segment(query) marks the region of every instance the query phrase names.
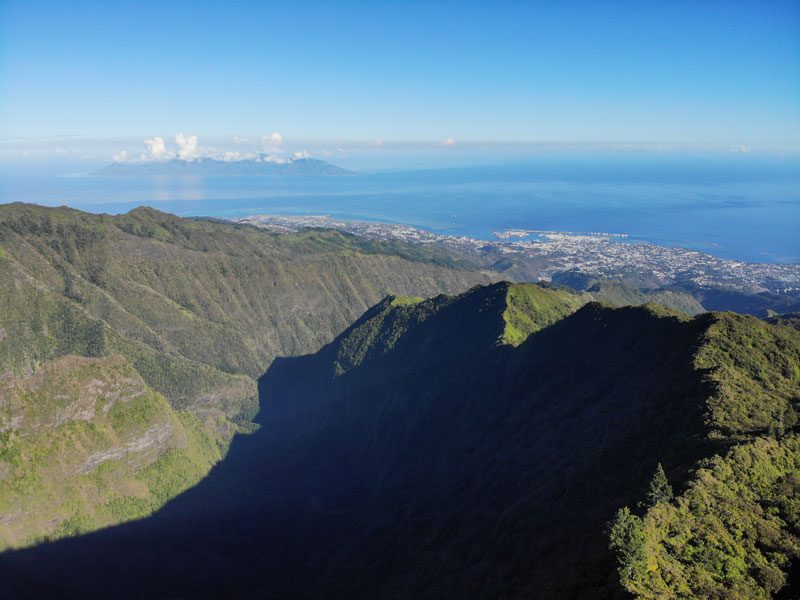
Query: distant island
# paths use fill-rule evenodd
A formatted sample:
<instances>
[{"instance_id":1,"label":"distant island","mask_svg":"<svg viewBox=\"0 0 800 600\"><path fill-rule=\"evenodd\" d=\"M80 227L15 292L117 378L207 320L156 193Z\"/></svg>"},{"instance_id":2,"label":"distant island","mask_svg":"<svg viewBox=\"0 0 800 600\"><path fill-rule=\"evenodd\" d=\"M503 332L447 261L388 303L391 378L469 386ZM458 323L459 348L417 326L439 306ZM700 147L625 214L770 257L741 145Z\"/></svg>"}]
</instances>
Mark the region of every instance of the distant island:
<instances>
[{"instance_id":1,"label":"distant island","mask_svg":"<svg viewBox=\"0 0 800 600\"><path fill-rule=\"evenodd\" d=\"M137 163L115 163L91 173L92 176L153 176L176 175L209 176L289 176L338 176L353 175L352 171L339 167L322 160L308 158L290 159L283 161L272 160L268 155L261 155L255 158L236 161L228 161L211 158L201 158L191 161L180 159L173 159L164 161Z\"/></svg>"}]
</instances>

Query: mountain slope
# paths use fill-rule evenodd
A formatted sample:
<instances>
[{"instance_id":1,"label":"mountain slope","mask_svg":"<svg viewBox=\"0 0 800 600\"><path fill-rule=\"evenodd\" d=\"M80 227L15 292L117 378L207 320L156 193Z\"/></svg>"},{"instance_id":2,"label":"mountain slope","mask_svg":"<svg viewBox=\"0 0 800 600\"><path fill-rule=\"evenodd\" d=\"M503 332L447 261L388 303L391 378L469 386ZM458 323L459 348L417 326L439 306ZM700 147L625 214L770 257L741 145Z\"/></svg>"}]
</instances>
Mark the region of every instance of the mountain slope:
<instances>
[{"instance_id":1,"label":"mountain slope","mask_svg":"<svg viewBox=\"0 0 800 600\"><path fill-rule=\"evenodd\" d=\"M441 252L416 248L405 244L370 242L336 232L311 230L290 235L279 235L227 223L185 220L150 209L138 209L121 216L93 215L74 210L16 204L0 206L0 370L3 380L20 381L35 375L63 356L101 357L120 355L153 391L164 395L174 411L186 411L203 424L203 436L216 440L223 451L235 431L247 428L257 409L256 378L266 370L275 356L313 352L347 326L359 314L389 292L426 295L458 291L491 278ZM40 522L27 535L57 535L65 518L65 512L52 504L38 506ZM94 514L106 500L82 489L87 482L70 478L72 493L85 495L84 512ZM45 390L37 401L44 409L55 410L60 401ZM0 538L18 543L25 535L0 533ZM105 383L114 386L118 371L107 371ZM207 460L204 469L194 471L194 484L211 465ZM105 524L119 521L83 519L86 523ZM42 482L57 489L60 481ZM31 506L39 492L31 491ZM88 425L102 425L92 417ZM12 411L7 419L22 417ZM46 438L46 428L36 434Z\"/></svg>"},{"instance_id":2,"label":"mountain slope","mask_svg":"<svg viewBox=\"0 0 800 600\"><path fill-rule=\"evenodd\" d=\"M609 597L627 590L652 598L675 582L672 593L692 597L772 594L782 583L785 569L800 556L796 543L797 409L800 372L800 334L795 329L728 314L707 314L692 318L655 306L617 309L568 297L558 290L502 283L473 289L457 297L389 298L372 308L334 341L314 355L276 360L261 381L261 430L249 436L237 436L228 455L205 480L145 521L0 557L0 575L9 593L48 592L66 596L216 596L384 598L497 597L579 598ZM609 550L606 524L623 505L634 507L632 526L619 555ZM639 509L657 464L662 463L678 498ZM528 336L508 337L508 322L534 323ZM743 556L741 548L764 549Z\"/></svg>"},{"instance_id":3,"label":"mountain slope","mask_svg":"<svg viewBox=\"0 0 800 600\"><path fill-rule=\"evenodd\" d=\"M133 518L145 516L200 479L221 456L218 446L195 417L187 412L175 412L161 395L148 388L133 368L120 354L102 358L64 357L46 363L35 374L25 377L6 376L0 382L0 481L0 512L1 516L0 543L3 547L25 545L51 536L74 535Z\"/></svg>"},{"instance_id":4,"label":"mountain slope","mask_svg":"<svg viewBox=\"0 0 800 600\"><path fill-rule=\"evenodd\" d=\"M196 370L208 370L201 379L220 382L214 388L234 385L230 377L242 374L257 378L275 356L302 353L319 347L387 292L426 294L458 290L488 278L443 255L399 244L368 242L329 231L309 231L294 235L278 235L224 223L185 220L145 208L117 217L91 215L68 209L48 209L26 205L0 206L0 243L4 310L0 346L3 368L25 371L35 368L37 360L68 353L91 354L109 346L141 363L144 377L175 404L190 405L209 394L197 388Z\"/></svg>"}]
</instances>

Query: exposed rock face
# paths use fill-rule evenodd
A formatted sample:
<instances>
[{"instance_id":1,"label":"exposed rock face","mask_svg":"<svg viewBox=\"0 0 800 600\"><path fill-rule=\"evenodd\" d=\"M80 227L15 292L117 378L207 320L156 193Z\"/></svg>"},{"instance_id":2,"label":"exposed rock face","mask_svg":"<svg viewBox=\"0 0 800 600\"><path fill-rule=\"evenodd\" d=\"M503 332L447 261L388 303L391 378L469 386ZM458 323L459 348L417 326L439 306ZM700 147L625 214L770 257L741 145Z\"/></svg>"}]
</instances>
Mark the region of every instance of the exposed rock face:
<instances>
[{"instance_id":1,"label":"exposed rock face","mask_svg":"<svg viewBox=\"0 0 800 600\"><path fill-rule=\"evenodd\" d=\"M106 450L94 453L75 471L79 474L86 474L97 468L102 462L119 460L133 453L136 454L145 452L158 454L162 454L173 432L173 427L168 423L163 423L152 427L139 436L129 441L122 446L113 447Z\"/></svg>"}]
</instances>

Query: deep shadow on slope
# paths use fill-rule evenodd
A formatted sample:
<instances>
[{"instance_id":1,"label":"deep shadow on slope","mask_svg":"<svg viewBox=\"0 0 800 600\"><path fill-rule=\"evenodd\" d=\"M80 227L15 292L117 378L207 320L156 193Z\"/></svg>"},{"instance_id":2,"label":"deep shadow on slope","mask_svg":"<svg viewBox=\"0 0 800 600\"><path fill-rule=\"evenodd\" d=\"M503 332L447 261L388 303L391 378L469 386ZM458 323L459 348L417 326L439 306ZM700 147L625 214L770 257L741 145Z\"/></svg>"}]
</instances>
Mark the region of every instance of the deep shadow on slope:
<instances>
[{"instance_id":1,"label":"deep shadow on slope","mask_svg":"<svg viewBox=\"0 0 800 600\"><path fill-rule=\"evenodd\" d=\"M499 344L506 283L477 289L455 300L438 298L424 321L410 325L393 347L336 377L330 362L338 347L368 314L317 355L277 360L260 381L262 430L236 439L228 455L201 484L176 499L151 518L88 535L0 556L0 591L19 597L49 594L60 597L213 597L244 596L282 598L605 597L615 593L613 566L605 543L604 524L620 505L637 503L659 460L678 485L689 467L707 451L702 428L703 401L709 392L692 366L693 354L709 317L687 321L655 315L649 308L609 309L593 303L528 339L519 349Z\"/></svg>"}]
</instances>

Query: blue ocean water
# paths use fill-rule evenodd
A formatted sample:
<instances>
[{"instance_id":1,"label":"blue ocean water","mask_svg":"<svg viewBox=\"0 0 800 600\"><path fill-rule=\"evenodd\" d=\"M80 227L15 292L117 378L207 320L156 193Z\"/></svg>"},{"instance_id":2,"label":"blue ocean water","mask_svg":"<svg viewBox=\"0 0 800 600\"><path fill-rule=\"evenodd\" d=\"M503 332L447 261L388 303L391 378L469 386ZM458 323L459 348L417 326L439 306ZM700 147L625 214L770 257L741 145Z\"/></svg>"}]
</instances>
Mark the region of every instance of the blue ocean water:
<instances>
[{"instance_id":1,"label":"blue ocean water","mask_svg":"<svg viewBox=\"0 0 800 600\"><path fill-rule=\"evenodd\" d=\"M0 202L22 201L50 205L66 205L93 212L122 213L142 204L184 216L241 216L253 214L325 214L340 218L409 224L440 233L492 239L494 232L510 229L621 233L633 239L694 249L726 258L755 262L800 263L800 162L796 159L767 159L744 156L649 157L615 155L598 157L543 157L498 165L401 171L361 172L351 176L310 178L292 177L126 178L57 175L0 170Z\"/></svg>"}]
</instances>

